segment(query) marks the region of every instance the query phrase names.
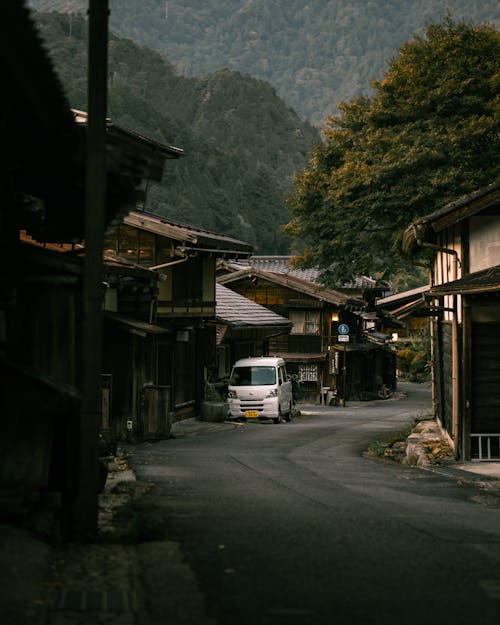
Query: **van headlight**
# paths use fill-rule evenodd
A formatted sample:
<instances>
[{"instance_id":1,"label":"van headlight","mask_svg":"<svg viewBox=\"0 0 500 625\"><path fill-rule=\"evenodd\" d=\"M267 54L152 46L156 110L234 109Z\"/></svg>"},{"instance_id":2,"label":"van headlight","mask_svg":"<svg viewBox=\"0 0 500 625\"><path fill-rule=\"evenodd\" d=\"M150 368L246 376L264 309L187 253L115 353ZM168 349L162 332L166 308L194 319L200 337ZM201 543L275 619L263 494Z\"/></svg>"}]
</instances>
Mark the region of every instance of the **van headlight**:
<instances>
[{"instance_id":1,"label":"van headlight","mask_svg":"<svg viewBox=\"0 0 500 625\"><path fill-rule=\"evenodd\" d=\"M237 399L237 395L236 391L232 390L228 390L227 397L229 399Z\"/></svg>"},{"instance_id":2,"label":"van headlight","mask_svg":"<svg viewBox=\"0 0 500 625\"><path fill-rule=\"evenodd\" d=\"M270 391L264 396L267 398L271 398L276 397L278 396L278 392L277 389L274 389Z\"/></svg>"}]
</instances>

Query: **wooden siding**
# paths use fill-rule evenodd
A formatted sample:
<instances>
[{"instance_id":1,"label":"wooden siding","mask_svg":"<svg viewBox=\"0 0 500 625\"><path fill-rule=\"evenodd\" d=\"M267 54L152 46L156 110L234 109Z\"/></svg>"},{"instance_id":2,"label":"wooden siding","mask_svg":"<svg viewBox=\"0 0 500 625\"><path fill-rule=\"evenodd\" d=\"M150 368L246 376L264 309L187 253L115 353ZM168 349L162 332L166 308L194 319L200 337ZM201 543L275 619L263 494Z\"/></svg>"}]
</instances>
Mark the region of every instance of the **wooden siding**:
<instances>
[{"instance_id":1,"label":"wooden siding","mask_svg":"<svg viewBox=\"0 0 500 625\"><path fill-rule=\"evenodd\" d=\"M471 433L500 433L500 323L490 323L484 324L472 323L472 408Z\"/></svg>"},{"instance_id":2,"label":"wooden siding","mask_svg":"<svg viewBox=\"0 0 500 625\"><path fill-rule=\"evenodd\" d=\"M288 336L288 352L311 353L321 353L321 337L316 335L298 334Z\"/></svg>"},{"instance_id":3,"label":"wooden siding","mask_svg":"<svg viewBox=\"0 0 500 625\"><path fill-rule=\"evenodd\" d=\"M296 291L259 278L256 285L249 279L236 284L232 284L231 288L242 295L257 303L270 308L279 314L286 308L318 308L318 300L305 294L301 294Z\"/></svg>"},{"instance_id":4,"label":"wooden siding","mask_svg":"<svg viewBox=\"0 0 500 625\"><path fill-rule=\"evenodd\" d=\"M437 415L441 421L442 427L452 436L452 328L451 323L439 322L435 324L435 377L436 389Z\"/></svg>"}]
</instances>

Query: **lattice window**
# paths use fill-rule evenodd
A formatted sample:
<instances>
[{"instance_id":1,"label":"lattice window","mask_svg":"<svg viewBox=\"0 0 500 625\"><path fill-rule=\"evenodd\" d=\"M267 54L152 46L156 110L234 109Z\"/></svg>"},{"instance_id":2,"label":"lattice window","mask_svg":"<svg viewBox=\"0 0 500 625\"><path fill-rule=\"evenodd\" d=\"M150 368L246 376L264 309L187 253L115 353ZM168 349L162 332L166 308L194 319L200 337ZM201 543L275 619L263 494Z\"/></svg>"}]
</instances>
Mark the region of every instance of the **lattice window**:
<instances>
[{"instance_id":1,"label":"lattice window","mask_svg":"<svg viewBox=\"0 0 500 625\"><path fill-rule=\"evenodd\" d=\"M298 368L298 377L300 382L316 382L318 379L318 364L300 364Z\"/></svg>"},{"instance_id":2,"label":"lattice window","mask_svg":"<svg viewBox=\"0 0 500 625\"><path fill-rule=\"evenodd\" d=\"M291 334L295 334L318 335L320 330L319 326L320 324L320 313L317 311L290 311L289 317L293 324L291 331Z\"/></svg>"}]
</instances>

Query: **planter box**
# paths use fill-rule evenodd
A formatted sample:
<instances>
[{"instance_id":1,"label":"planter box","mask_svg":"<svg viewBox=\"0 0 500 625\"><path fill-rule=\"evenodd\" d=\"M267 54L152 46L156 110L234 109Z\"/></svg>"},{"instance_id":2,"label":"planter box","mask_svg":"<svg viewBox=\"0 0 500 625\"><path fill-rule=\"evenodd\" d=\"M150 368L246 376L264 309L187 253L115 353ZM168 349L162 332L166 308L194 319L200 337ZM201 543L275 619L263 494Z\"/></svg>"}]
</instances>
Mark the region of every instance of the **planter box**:
<instances>
[{"instance_id":1,"label":"planter box","mask_svg":"<svg viewBox=\"0 0 500 625\"><path fill-rule=\"evenodd\" d=\"M200 408L200 418L202 421L219 422L226 420L228 411L227 404L224 402L202 402Z\"/></svg>"}]
</instances>

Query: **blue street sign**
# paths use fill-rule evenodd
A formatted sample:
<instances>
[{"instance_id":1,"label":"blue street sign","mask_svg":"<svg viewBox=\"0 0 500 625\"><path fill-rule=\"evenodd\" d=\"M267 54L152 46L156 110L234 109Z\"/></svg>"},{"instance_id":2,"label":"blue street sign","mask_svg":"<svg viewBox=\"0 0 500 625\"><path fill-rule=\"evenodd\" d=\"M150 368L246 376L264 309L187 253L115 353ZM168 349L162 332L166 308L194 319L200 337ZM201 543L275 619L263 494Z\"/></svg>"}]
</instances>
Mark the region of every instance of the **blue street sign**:
<instances>
[{"instance_id":1,"label":"blue street sign","mask_svg":"<svg viewBox=\"0 0 500 625\"><path fill-rule=\"evenodd\" d=\"M343 323L338 326L338 333L341 335L345 335L349 334L349 327L347 324Z\"/></svg>"}]
</instances>

